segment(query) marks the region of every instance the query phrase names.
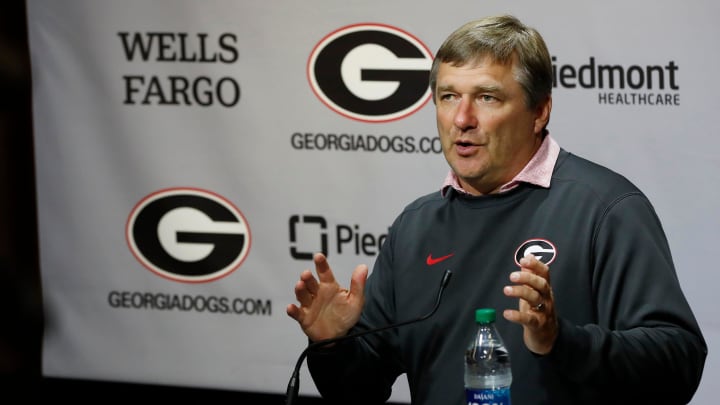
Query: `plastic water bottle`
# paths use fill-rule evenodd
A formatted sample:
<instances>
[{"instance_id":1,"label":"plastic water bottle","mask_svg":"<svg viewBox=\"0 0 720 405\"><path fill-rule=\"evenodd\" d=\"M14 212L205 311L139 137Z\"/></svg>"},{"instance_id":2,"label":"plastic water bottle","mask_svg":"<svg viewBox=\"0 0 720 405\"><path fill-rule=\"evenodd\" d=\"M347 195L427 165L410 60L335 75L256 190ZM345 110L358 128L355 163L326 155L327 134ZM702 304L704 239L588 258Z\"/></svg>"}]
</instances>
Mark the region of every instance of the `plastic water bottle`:
<instances>
[{"instance_id":1,"label":"plastic water bottle","mask_svg":"<svg viewBox=\"0 0 720 405\"><path fill-rule=\"evenodd\" d=\"M467 348L465 355L465 368L464 379L467 405L510 405L510 387L512 379L510 356L495 325L496 313L494 309L483 308L476 310L475 316L477 327L477 332Z\"/></svg>"}]
</instances>

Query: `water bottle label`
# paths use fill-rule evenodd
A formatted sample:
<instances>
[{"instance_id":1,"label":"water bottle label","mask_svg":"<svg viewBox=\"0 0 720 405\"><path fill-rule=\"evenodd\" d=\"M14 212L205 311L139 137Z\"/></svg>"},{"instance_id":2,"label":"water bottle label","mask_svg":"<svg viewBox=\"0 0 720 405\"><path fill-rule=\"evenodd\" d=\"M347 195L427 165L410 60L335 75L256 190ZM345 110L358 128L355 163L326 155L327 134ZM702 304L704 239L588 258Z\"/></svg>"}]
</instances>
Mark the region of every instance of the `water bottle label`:
<instances>
[{"instance_id":1,"label":"water bottle label","mask_svg":"<svg viewBox=\"0 0 720 405\"><path fill-rule=\"evenodd\" d=\"M467 405L510 405L510 389L506 386L505 388L491 389L465 389L466 393Z\"/></svg>"}]
</instances>

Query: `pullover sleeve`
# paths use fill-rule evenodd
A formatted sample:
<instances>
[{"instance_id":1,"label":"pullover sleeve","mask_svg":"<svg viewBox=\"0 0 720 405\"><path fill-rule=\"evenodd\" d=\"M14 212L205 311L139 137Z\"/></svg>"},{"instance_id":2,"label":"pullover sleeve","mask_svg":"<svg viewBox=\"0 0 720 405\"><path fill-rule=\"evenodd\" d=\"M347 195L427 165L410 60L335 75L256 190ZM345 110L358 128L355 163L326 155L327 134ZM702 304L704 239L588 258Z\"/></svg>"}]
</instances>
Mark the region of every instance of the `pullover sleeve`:
<instances>
[{"instance_id":1,"label":"pullover sleeve","mask_svg":"<svg viewBox=\"0 0 720 405\"><path fill-rule=\"evenodd\" d=\"M585 325L574 325L560 316L560 333L552 352L540 359L568 380L584 385L596 386L596 392L627 392L639 403L685 404L690 401L699 384L707 353L707 347L698 325L679 284L667 240L654 210L647 199L640 192L622 196L609 207L595 232L592 261L594 298L597 323Z\"/></svg>"},{"instance_id":2,"label":"pullover sleeve","mask_svg":"<svg viewBox=\"0 0 720 405\"><path fill-rule=\"evenodd\" d=\"M324 399L330 403L345 404L384 404L390 396L393 384L397 376L393 371L394 366L383 361L379 355L369 346L363 338L356 338L326 349L318 349L308 353L308 367L316 387Z\"/></svg>"}]
</instances>

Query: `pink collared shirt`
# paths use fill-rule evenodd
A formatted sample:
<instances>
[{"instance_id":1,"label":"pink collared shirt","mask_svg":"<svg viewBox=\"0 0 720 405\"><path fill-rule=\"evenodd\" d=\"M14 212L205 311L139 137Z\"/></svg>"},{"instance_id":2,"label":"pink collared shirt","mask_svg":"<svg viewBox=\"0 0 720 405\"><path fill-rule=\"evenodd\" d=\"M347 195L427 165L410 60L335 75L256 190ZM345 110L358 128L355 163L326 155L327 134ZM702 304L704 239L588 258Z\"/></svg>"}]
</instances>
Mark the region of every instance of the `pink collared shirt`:
<instances>
[{"instance_id":1,"label":"pink collared shirt","mask_svg":"<svg viewBox=\"0 0 720 405\"><path fill-rule=\"evenodd\" d=\"M501 186L498 191L499 193L506 192L513 189L523 182L533 184L547 189L550 185L553 170L560 151L558 143L548 134L545 137L541 145L532 158L522 170L509 182ZM460 185L456 175L451 169L444 181L440 192L444 195L447 187L451 187L461 193L468 194Z\"/></svg>"}]
</instances>

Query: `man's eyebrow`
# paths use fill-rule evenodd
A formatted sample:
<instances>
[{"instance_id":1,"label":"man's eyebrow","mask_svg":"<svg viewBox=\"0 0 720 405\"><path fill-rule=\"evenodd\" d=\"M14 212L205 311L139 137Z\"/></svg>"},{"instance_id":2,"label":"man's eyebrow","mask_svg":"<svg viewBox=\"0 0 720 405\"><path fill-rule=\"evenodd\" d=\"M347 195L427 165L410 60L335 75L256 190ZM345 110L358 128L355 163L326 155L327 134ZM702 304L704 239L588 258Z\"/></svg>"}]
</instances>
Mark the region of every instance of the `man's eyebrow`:
<instances>
[{"instance_id":1,"label":"man's eyebrow","mask_svg":"<svg viewBox=\"0 0 720 405\"><path fill-rule=\"evenodd\" d=\"M472 87L472 93L476 94L479 93L500 93L502 90L500 86L496 85L478 85ZM438 85L437 88L438 91L456 91L455 86L451 85Z\"/></svg>"}]
</instances>

